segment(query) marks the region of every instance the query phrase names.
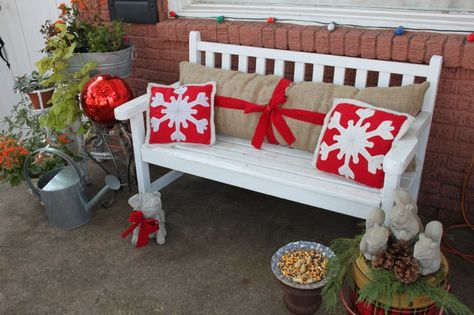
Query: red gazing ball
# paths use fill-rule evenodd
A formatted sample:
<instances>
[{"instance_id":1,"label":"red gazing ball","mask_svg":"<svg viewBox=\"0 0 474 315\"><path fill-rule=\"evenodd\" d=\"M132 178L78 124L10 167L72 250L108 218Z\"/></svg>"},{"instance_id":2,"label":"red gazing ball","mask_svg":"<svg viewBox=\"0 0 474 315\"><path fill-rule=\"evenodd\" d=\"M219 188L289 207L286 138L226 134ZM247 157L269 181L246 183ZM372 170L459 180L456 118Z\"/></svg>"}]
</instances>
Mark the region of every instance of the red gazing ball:
<instances>
[{"instance_id":1,"label":"red gazing ball","mask_svg":"<svg viewBox=\"0 0 474 315\"><path fill-rule=\"evenodd\" d=\"M177 15L175 11L169 11L169 16L175 18Z\"/></svg>"},{"instance_id":2,"label":"red gazing ball","mask_svg":"<svg viewBox=\"0 0 474 315\"><path fill-rule=\"evenodd\" d=\"M269 25L270 24L275 23L275 19L276 21L275 17L268 17L266 21Z\"/></svg>"},{"instance_id":3,"label":"red gazing ball","mask_svg":"<svg viewBox=\"0 0 474 315\"><path fill-rule=\"evenodd\" d=\"M467 37L467 41L470 42L474 42L474 32L472 33L470 33Z\"/></svg>"},{"instance_id":4,"label":"red gazing ball","mask_svg":"<svg viewBox=\"0 0 474 315\"><path fill-rule=\"evenodd\" d=\"M92 77L84 86L81 93L81 104L84 112L91 120L97 123L107 125L113 125L115 122L114 109L120 105L132 99L133 95L132 91L128 84L122 78L106 74L100 74Z\"/></svg>"}]
</instances>

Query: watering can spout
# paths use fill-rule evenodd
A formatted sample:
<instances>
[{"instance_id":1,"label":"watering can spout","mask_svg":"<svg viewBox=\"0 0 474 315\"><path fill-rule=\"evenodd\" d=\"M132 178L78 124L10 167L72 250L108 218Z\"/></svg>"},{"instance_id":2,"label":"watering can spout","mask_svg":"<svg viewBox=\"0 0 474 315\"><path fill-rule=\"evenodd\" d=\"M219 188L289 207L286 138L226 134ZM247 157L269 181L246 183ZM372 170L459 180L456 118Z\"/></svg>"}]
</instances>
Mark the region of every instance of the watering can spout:
<instances>
[{"instance_id":1,"label":"watering can spout","mask_svg":"<svg viewBox=\"0 0 474 315\"><path fill-rule=\"evenodd\" d=\"M96 203L100 201L105 194L110 190L118 190L121 186L120 182L117 177L116 177L112 175L107 175L105 179L106 184L91 200L86 203L85 208L89 213Z\"/></svg>"}]
</instances>

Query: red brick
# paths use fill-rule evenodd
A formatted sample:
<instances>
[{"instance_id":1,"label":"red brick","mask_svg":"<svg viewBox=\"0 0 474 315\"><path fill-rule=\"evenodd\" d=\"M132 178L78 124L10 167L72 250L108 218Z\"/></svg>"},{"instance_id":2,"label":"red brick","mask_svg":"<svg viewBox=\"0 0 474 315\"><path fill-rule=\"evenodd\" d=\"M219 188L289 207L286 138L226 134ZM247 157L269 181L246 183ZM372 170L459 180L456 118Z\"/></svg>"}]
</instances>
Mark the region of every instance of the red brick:
<instances>
[{"instance_id":1,"label":"red brick","mask_svg":"<svg viewBox=\"0 0 474 315\"><path fill-rule=\"evenodd\" d=\"M449 170L445 168L441 168L439 171L439 179L441 183L445 184L449 184L457 187L461 187L464 179L464 174L460 172Z\"/></svg>"},{"instance_id":2,"label":"red brick","mask_svg":"<svg viewBox=\"0 0 474 315\"><path fill-rule=\"evenodd\" d=\"M146 36L147 34L147 29L146 25L142 24L130 24L127 31L128 34L134 36L132 35L139 36Z\"/></svg>"},{"instance_id":3,"label":"red brick","mask_svg":"<svg viewBox=\"0 0 474 315\"><path fill-rule=\"evenodd\" d=\"M457 35L449 35L447 40L445 44L444 55L444 66L449 67L457 67L461 66L462 60L462 52L464 44L465 36Z\"/></svg>"},{"instance_id":4,"label":"red brick","mask_svg":"<svg viewBox=\"0 0 474 315\"><path fill-rule=\"evenodd\" d=\"M316 42L315 47L317 52L325 54L329 53L330 49L330 32L325 28L321 28L316 34Z\"/></svg>"},{"instance_id":5,"label":"red brick","mask_svg":"<svg viewBox=\"0 0 474 315\"><path fill-rule=\"evenodd\" d=\"M163 44L163 41L159 40L160 39L150 38L146 38L145 43L145 47L148 48L161 48Z\"/></svg>"},{"instance_id":6,"label":"red brick","mask_svg":"<svg viewBox=\"0 0 474 315\"><path fill-rule=\"evenodd\" d=\"M145 89L148 83L148 81L146 80L135 78L127 78L126 80L130 86L131 87L137 89Z\"/></svg>"},{"instance_id":7,"label":"red brick","mask_svg":"<svg viewBox=\"0 0 474 315\"><path fill-rule=\"evenodd\" d=\"M188 42L189 39L188 24L192 23L188 20L182 19L181 22L176 25L177 40L185 42Z\"/></svg>"},{"instance_id":8,"label":"red brick","mask_svg":"<svg viewBox=\"0 0 474 315\"><path fill-rule=\"evenodd\" d=\"M470 113L458 111L448 110L450 109L441 108L435 111L433 119L435 121L463 126L474 126L474 113Z\"/></svg>"},{"instance_id":9,"label":"red brick","mask_svg":"<svg viewBox=\"0 0 474 315\"><path fill-rule=\"evenodd\" d=\"M388 60L392 59L391 58L392 41L394 36L393 31L384 31L377 37L376 54L377 59Z\"/></svg>"},{"instance_id":10,"label":"red brick","mask_svg":"<svg viewBox=\"0 0 474 315\"><path fill-rule=\"evenodd\" d=\"M438 220L443 223L444 226L448 226L448 225L461 223L461 217L457 212L456 214L457 209L439 209L439 212L437 220Z\"/></svg>"},{"instance_id":11,"label":"red brick","mask_svg":"<svg viewBox=\"0 0 474 315\"><path fill-rule=\"evenodd\" d=\"M457 82L459 85L459 94L467 96L472 97L474 96L474 81L461 80Z\"/></svg>"},{"instance_id":12,"label":"red brick","mask_svg":"<svg viewBox=\"0 0 474 315\"><path fill-rule=\"evenodd\" d=\"M290 50L299 51L303 50L302 49L302 31L303 31L305 27L303 26L297 25L288 31L288 45Z\"/></svg>"},{"instance_id":13,"label":"red brick","mask_svg":"<svg viewBox=\"0 0 474 315\"><path fill-rule=\"evenodd\" d=\"M345 38L344 40L345 34L350 30L346 28L337 28L337 29L330 33L330 45L329 49L331 54L338 55L344 55L344 44Z\"/></svg>"},{"instance_id":14,"label":"red brick","mask_svg":"<svg viewBox=\"0 0 474 315\"><path fill-rule=\"evenodd\" d=\"M395 36L392 40L392 51L391 56L392 60L399 61L407 61L408 57L408 55L409 43L412 35L410 33L406 33L403 35L399 36Z\"/></svg>"},{"instance_id":15,"label":"red brick","mask_svg":"<svg viewBox=\"0 0 474 315\"><path fill-rule=\"evenodd\" d=\"M282 25L276 29L274 33L275 37L275 48L280 49L288 49L288 32L290 28L291 30L291 26L283 25Z\"/></svg>"},{"instance_id":16,"label":"red brick","mask_svg":"<svg viewBox=\"0 0 474 315\"><path fill-rule=\"evenodd\" d=\"M435 168L442 167L446 166L448 161L448 157L446 154L442 153L438 153L436 152L431 150L431 148L428 148L427 153L427 158L425 158L424 168Z\"/></svg>"},{"instance_id":17,"label":"red brick","mask_svg":"<svg viewBox=\"0 0 474 315\"><path fill-rule=\"evenodd\" d=\"M136 48L141 48L145 47L145 39L144 37L134 36L129 36L130 41L135 47Z\"/></svg>"},{"instance_id":18,"label":"red brick","mask_svg":"<svg viewBox=\"0 0 474 315\"><path fill-rule=\"evenodd\" d=\"M178 65L176 61L164 60L148 60L147 63L147 68L151 70L163 71L168 72L172 72L177 71L177 65Z\"/></svg>"},{"instance_id":19,"label":"red brick","mask_svg":"<svg viewBox=\"0 0 474 315\"><path fill-rule=\"evenodd\" d=\"M227 44L229 43L228 28L229 23L225 22L224 23L220 23L217 27L217 40L219 43L223 43Z\"/></svg>"},{"instance_id":20,"label":"red brick","mask_svg":"<svg viewBox=\"0 0 474 315\"><path fill-rule=\"evenodd\" d=\"M473 126L472 128L470 128L467 126L459 126L456 128L455 137L454 135L455 140L460 141L467 142L473 144L474 144L474 127L472 124L471 126Z\"/></svg>"},{"instance_id":21,"label":"red brick","mask_svg":"<svg viewBox=\"0 0 474 315\"><path fill-rule=\"evenodd\" d=\"M469 96L458 97L457 108L457 109L469 112L474 112L474 98L473 98Z\"/></svg>"},{"instance_id":22,"label":"red brick","mask_svg":"<svg viewBox=\"0 0 474 315\"><path fill-rule=\"evenodd\" d=\"M233 23L228 26L228 35L229 43L232 44L238 45L240 44L240 40L239 33L240 35L239 28L244 25L244 23Z\"/></svg>"},{"instance_id":23,"label":"red brick","mask_svg":"<svg viewBox=\"0 0 474 315\"><path fill-rule=\"evenodd\" d=\"M430 132L430 136L437 138L448 139L454 139L455 129L455 127L449 124L434 123L431 128Z\"/></svg>"},{"instance_id":24,"label":"red brick","mask_svg":"<svg viewBox=\"0 0 474 315\"><path fill-rule=\"evenodd\" d=\"M472 154L472 144L459 142L457 141L431 137L429 144L430 151L439 153L448 154L453 156L464 157L470 157Z\"/></svg>"},{"instance_id":25,"label":"red brick","mask_svg":"<svg viewBox=\"0 0 474 315\"><path fill-rule=\"evenodd\" d=\"M430 36L429 34L425 34L421 33L422 34L416 34L412 37L410 41L408 55L408 59L410 62L417 63L423 63L425 60L425 58L427 42L429 40Z\"/></svg>"},{"instance_id":26,"label":"red brick","mask_svg":"<svg viewBox=\"0 0 474 315\"><path fill-rule=\"evenodd\" d=\"M372 58L372 59L376 58L377 42L377 40L378 36L382 33L379 31L374 30L370 30L361 35L361 57L366 58Z\"/></svg>"},{"instance_id":27,"label":"red brick","mask_svg":"<svg viewBox=\"0 0 474 315\"><path fill-rule=\"evenodd\" d=\"M460 172L465 172L467 169L470 161L469 158L463 158L454 156L450 156L448 159L447 167L448 169Z\"/></svg>"},{"instance_id":28,"label":"red brick","mask_svg":"<svg viewBox=\"0 0 474 315\"><path fill-rule=\"evenodd\" d=\"M441 195L448 198L453 199L460 198L461 192L461 188L450 185L442 185L441 190Z\"/></svg>"},{"instance_id":29,"label":"red brick","mask_svg":"<svg viewBox=\"0 0 474 315\"><path fill-rule=\"evenodd\" d=\"M201 40L206 41L216 42L217 40L216 22L214 20L202 19L200 20L191 20L191 22L187 24L186 23L186 28L187 32L195 31L199 31L201 35Z\"/></svg>"},{"instance_id":30,"label":"red brick","mask_svg":"<svg viewBox=\"0 0 474 315\"><path fill-rule=\"evenodd\" d=\"M420 185L420 191L430 194L438 194L440 191L441 185L439 181L435 180L423 180L422 185Z\"/></svg>"},{"instance_id":31,"label":"red brick","mask_svg":"<svg viewBox=\"0 0 474 315\"><path fill-rule=\"evenodd\" d=\"M150 48L146 48L142 49L139 49L137 52L138 57L149 59L158 59L160 58L160 54L159 50Z\"/></svg>"},{"instance_id":32,"label":"red brick","mask_svg":"<svg viewBox=\"0 0 474 315\"><path fill-rule=\"evenodd\" d=\"M177 23L173 20L167 20L156 24L156 28L158 33L163 40L168 40L173 41L177 40L177 34L176 27Z\"/></svg>"},{"instance_id":33,"label":"red brick","mask_svg":"<svg viewBox=\"0 0 474 315\"><path fill-rule=\"evenodd\" d=\"M270 48L275 48L275 31L277 28L277 26L272 24L268 24L270 25L265 25L262 30L262 41L263 47Z\"/></svg>"},{"instance_id":34,"label":"red brick","mask_svg":"<svg viewBox=\"0 0 474 315\"><path fill-rule=\"evenodd\" d=\"M470 80L474 80L474 71L470 69L458 68L456 72L458 73L460 78L463 79Z\"/></svg>"},{"instance_id":35,"label":"red brick","mask_svg":"<svg viewBox=\"0 0 474 315\"><path fill-rule=\"evenodd\" d=\"M434 34L436 35L431 35L431 36L426 43L426 45L425 62L428 63L433 55L443 55L444 49L444 45L448 37L446 35Z\"/></svg>"},{"instance_id":36,"label":"red brick","mask_svg":"<svg viewBox=\"0 0 474 315\"><path fill-rule=\"evenodd\" d=\"M453 68L443 67L441 71L441 78L446 79L460 79L461 77L461 73L458 68ZM474 77L473 78L474 80Z\"/></svg>"},{"instance_id":37,"label":"red brick","mask_svg":"<svg viewBox=\"0 0 474 315\"><path fill-rule=\"evenodd\" d=\"M136 59L132 61L132 64L133 68L146 68L147 62L147 60L143 58L136 58Z\"/></svg>"},{"instance_id":38,"label":"red brick","mask_svg":"<svg viewBox=\"0 0 474 315\"><path fill-rule=\"evenodd\" d=\"M158 38L159 33L156 27L157 26L153 24L151 25L147 25L146 28L147 36L149 37Z\"/></svg>"},{"instance_id":39,"label":"red brick","mask_svg":"<svg viewBox=\"0 0 474 315\"><path fill-rule=\"evenodd\" d=\"M418 204L418 214L423 217L429 219L437 219L439 214L439 209L435 207L431 206L427 206L422 204Z\"/></svg>"},{"instance_id":40,"label":"red brick","mask_svg":"<svg viewBox=\"0 0 474 315\"><path fill-rule=\"evenodd\" d=\"M258 47L262 47L262 28L266 25L262 23L244 23L239 29L239 33L240 43L241 45Z\"/></svg>"},{"instance_id":41,"label":"red brick","mask_svg":"<svg viewBox=\"0 0 474 315\"><path fill-rule=\"evenodd\" d=\"M305 28L302 32L302 50L308 52L313 52L315 51L315 47L316 33L322 28L318 27L310 26Z\"/></svg>"},{"instance_id":42,"label":"red brick","mask_svg":"<svg viewBox=\"0 0 474 315\"><path fill-rule=\"evenodd\" d=\"M364 33L364 30L358 29L350 29L345 35L345 40L344 45L345 55L350 56L358 57L361 53L361 43L362 37Z\"/></svg>"}]
</instances>

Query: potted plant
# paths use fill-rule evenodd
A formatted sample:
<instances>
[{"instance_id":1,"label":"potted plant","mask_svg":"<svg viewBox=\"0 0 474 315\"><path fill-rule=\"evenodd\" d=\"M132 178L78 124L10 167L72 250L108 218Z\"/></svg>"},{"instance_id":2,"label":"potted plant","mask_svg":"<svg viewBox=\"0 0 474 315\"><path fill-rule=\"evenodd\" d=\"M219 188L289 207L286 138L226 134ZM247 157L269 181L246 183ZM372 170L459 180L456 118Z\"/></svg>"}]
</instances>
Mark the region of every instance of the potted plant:
<instances>
[{"instance_id":1,"label":"potted plant","mask_svg":"<svg viewBox=\"0 0 474 315\"><path fill-rule=\"evenodd\" d=\"M68 60L68 70L71 72L77 72L81 67L90 62L96 63L96 67L91 75L102 73L125 77L131 73L132 67L131 63L134 50L124 30L124 24L119 21L113 21L109 23L105 23L100 14L100 1L86 3L82 0L71 1L71 6L61 3L58 8L62 11L59 18L55 23L48 21L44 24L41 31L45 36L46 40L50 37L55 35L58 24L66 25L67 33L71 35L69 39L71 43L75 43L73 54Z\"/></svg>"},{"instance_id":2,"label":"potted plant","mask_svg":"<svg viewBox=\"0 0 474 315\"><path fill-rule=\"evenodd\" d=\"M46 80L50 77L40 75L37 71L33 71L30 75L25 74L24 76L15 77L14 88L15 93L23 93L28 95L34 108L37 109L43 109L51 106L50 101L54 91L54 84L51 82L42 86L42 82Z\"/></svg>"},{"instance_id":3,"label":"potted plant","mask_svg":"<svg viewBox=\"0 0 474 315\"><path fill-rule=\"evenodd\" d=\"M44 51L47 55L36 63L40 74L51 73L50 78L43 83L46 84L53 83L56 87L51 100L53 109L46 114L43 120L50 128L59 132L63 129L69 127L78 121L82 113L78 96L81 92L83 87L93 73L102 72L123 76L128 75L131 71L131 52L134 48L129 45L122 22L103 23L99 15L98 4L93 7L88 8L84 1L72 0L70 7L63 3L58 7L61 11L60 17L56 22L46 21L40 31L44 35L45 43ZM111 55L119 59L112 61L108 58L103 58L105 54ZM92 22L86 21L85 16L92 16ZM99 54L99 58L89 58L92 54ZM80 127L79 133L84 130ZM95 9L96 13L90 15ZM90 2L91 7L95 2Z\"/></svg>"},{"instance_id":4,"label":"potted plant","mask_svg":"<svg viewBox=\"0 0 474 315\"><path fill-rule=\"evenodd\" d=\"M40 120L41 115L34 112L24 101L21 101L13 107L10 115L5 117L2 122L5 127L0 133L0 182L7 182L12 186L20 184L24 179L23 168L23 164L28 154L36 150L47 146L56 148L65 152L69 155L74 156L69 147L70 140L66 134L61 133L49 132L41 127ZM32 177L37 177L51 170L64 166L64 161L56 156L45 154L38 154L29 167L29 172ZM80 159L76 155L75 160Z\"/></svg>"}]
</instances>

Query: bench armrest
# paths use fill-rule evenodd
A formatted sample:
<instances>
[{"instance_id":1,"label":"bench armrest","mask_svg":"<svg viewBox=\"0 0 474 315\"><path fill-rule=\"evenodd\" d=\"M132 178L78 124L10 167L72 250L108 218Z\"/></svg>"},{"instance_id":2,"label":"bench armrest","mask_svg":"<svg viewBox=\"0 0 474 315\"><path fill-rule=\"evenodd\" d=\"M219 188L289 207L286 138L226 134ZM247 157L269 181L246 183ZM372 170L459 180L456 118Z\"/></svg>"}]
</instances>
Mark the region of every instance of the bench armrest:
<instances>
[{"instance_id":1,"label":"bench armrest","mask_svg":"<svg viewBox=\"0 0 474 315\"><path fill-rule=\"evenodd\" d=\"M118 120L127 120L133 117L146 111L148 103L147 99L147 95L145 94L134 99L119 106L114 109L115 118Z\"/></svg>"},{"instance_id":2,"label":"bench armrest","mask_svg":"<svg viewBox=\"0 0 474 315\"><path fill-rule=\"evenodd\" d=\"M383 169L385 173L396 175L401 175L405 170L415 156L419 142L420 134L427 128L428 128L431 121L431 114L427 112L421 112L417 117L407 132L402 138L395 142L390 150L384 158Z\"/></svg>"},{"instance_id":3,"label":"bench armrest","mask_svg":"<svg viewBox=\"0 0 474 315\"><path fill-rule=\"evenodd\" d=\"M148 105L148 101L147 94L145 94L134 99L119 106L114 110L115 118L118 120L127 120L133 117L146 111ZM176 82L169 86L174 87L178 87L180 82Z\"/></svg>"}]
</instances>

